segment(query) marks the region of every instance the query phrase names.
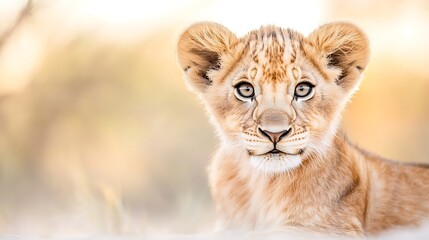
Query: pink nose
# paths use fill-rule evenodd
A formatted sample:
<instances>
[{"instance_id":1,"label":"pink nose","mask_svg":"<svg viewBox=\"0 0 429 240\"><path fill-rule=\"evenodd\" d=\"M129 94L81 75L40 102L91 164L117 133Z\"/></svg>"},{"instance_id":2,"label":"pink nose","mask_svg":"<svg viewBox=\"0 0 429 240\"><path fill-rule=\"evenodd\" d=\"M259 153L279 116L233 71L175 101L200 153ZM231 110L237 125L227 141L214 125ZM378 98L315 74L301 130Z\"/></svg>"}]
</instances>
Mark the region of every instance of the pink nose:
<instances>
[{"instance_id":1,"label":"pink nose","mask_svg":"<svg viewBox=\"0 0 429 240\"><path fill-rule=\"evenodd\" d=\"M264 130L263 130L260 128L258 128L258 130L260 133L262 135L267 138L272 142L275 143L279 142L279 141L290 133L292 128L289 128L289 129L277 132L272 132Z\"/></svg>"}]
</instances>

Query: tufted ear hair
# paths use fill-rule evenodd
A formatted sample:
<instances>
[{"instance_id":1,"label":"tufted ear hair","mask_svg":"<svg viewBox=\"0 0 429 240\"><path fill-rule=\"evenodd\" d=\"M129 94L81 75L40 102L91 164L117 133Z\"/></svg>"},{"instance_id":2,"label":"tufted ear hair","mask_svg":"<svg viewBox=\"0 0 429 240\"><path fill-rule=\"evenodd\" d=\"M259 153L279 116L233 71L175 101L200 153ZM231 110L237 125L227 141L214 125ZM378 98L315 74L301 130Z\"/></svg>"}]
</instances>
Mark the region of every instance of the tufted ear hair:
<instances>
[{"instance_id":1,"label":"tufted ear hair","mask_svg":"<svg viewBox=\"0 0 429 240\"><path fill-rule=\"evenodd\" d=\"M208 74L210 70L216 70L220 68L220 61L221 55L227 53L237 38L231 31L219 24L208 22L201 22L190 26L180 37L177 47L177 56L178 62L182 70L184 71L186 80L191 89L200 93L204 92L207 87L213 83Z\"/></svg>"},{"instance_id":2,"label":"tufted ear hair","mask_svg":"<svg viewBox=\"0 0 429 240\"><path fill-rule=\"evenodd\" d=\"M356 26L352 24L344 22L336 22L323 25L311 33L308 38L312 45L316 47L316 52L323 54L320 56L328 68L336 70L334 76L336 83L347 91L353 90L358 84L363 71L367 66L369 59L369 43L367 38L363 31Z\"/></svg>"}]
</instances>

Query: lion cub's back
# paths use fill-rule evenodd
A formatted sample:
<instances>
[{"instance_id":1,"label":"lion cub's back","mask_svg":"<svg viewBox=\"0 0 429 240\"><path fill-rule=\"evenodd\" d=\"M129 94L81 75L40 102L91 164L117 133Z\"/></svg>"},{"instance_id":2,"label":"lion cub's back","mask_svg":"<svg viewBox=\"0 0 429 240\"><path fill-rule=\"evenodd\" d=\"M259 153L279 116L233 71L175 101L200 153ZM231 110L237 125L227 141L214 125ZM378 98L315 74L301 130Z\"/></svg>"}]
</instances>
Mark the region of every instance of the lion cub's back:
<instances>
[{"instance_id":1,"label":"lion cub's back","mask_svg":"<svg viewBox=\"0 0 429 240\"><path fill-rule=\"evenodd\" d=\"M412 225L417 226L421 223L429 220L429 166L417 164L409 164L399 163L382 160L378 160L370 159L372 163L373 169L370 169L370 181L369 198L366 225L368 232L376 232L397 226L401 226Z\"/></svg>"}]
</instances>

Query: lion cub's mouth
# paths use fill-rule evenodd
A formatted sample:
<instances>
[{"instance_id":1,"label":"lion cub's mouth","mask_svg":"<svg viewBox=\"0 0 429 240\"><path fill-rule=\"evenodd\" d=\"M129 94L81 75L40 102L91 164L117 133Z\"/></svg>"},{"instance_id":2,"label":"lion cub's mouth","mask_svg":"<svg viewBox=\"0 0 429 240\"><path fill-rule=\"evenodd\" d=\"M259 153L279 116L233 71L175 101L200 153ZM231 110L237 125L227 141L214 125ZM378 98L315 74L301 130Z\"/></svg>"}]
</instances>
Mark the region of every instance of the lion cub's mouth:
<instances>
[{"instance_id":1,"label":"lion cub's mouth","mask_svg":"<svg viewBox=\"0 0 429 240\"><path fill-rule=\"evenodd\" d=\"M274 149L266 153L269 154L275 154L284 153L276 149Z\"/></svg>"},{"instance_id":2,"label":"lion cub's mouth","mask_svg":"<svg viewBox=\"0 0 429 240\"><path fill-rule=\"evenodd\" d=\"M279 150L275 148L270 151L259 155L257 156L277 155L301 155L303 154L305 150L304 148L296 150L298 151L294 153L292 153L284 152Z\"/></svg>"}]
</instances>

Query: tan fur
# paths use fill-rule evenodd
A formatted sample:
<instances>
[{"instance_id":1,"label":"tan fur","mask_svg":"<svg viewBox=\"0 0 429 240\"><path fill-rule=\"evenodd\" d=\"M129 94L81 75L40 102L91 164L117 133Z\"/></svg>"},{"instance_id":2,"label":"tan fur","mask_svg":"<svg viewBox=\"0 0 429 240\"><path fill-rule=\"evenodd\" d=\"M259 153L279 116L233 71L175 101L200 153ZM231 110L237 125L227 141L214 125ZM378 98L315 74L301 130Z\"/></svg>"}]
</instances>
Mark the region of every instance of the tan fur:
<instances>
[{"instance_id":1,"label":"tan fur","mask_svg":"<svg viewBox=\"0 0 429 240\"><path fill-rule=\"evenodd\" d=\"M333 23L322 26L306 37L295 31L272 26L263 27L239 38L224 27L214 23L198 23L187 29L179 39L178 48L178 61L185 74L188 85L204 102L221 141L221 145L214 157L209 170L211 187L219 217L219 227L223 229L264 230L298 227L314 231L353 235L375 234L383 230L401 226L415 226L429 217L429 167L391 162L365 152L351 144L341 132L337 130L342 110L359 84L362 73L369 60L368 40L361 30L349 23ZM294 96L295 86L305 81L315 85L312 94L306 100ZM252 99L238 96L234 86L243 81L253 84L255 95ZM261 130L271 133L287 132L286 138L277 138L276 148L282 153L270 153L274 143Z\"/></svg>"}]
</instances>

